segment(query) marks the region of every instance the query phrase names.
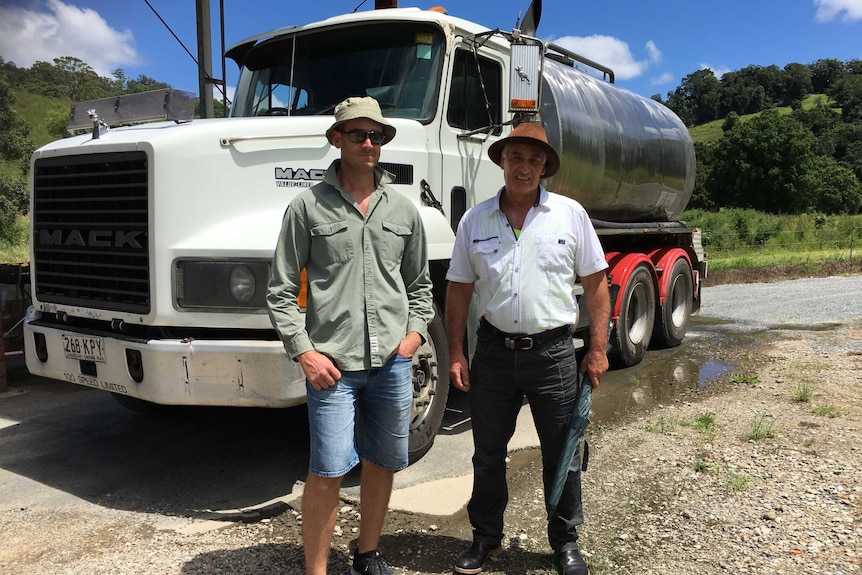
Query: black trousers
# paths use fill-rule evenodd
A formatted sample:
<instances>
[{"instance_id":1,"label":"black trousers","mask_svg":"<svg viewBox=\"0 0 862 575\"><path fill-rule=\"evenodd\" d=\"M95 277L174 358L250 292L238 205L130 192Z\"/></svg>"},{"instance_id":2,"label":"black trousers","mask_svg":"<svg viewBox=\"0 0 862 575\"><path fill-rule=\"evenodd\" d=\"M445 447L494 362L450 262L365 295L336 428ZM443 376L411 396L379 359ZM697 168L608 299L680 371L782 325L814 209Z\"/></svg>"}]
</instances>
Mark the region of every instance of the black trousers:
<instances>
[{"instance_id":1,"label":"black trousers","mask_svg":"<svg viewBox=\"0 0 862 575\"><path fill-rule=\"evenodd\" d=\"M479 328L477 347L471 367L469 401L475 450L473 458L474 476L472 496L467 508L473 531L474 540L492 545L500 543L504 535L504 512L508 502L506 467L507 445L515 430L516 420L525 396L529 403L540 442L543 466L543 479L546 507L567 429L567 421L575 402L578 382L577 362L571 335L525 350L511 350L504 345L503 339L483 321ZM551 548L557 552L577 548L577 526L583 523L581 491L580 453L576 451L560 501L548 521L548 537Z\"/></svg>"}]
</instances>

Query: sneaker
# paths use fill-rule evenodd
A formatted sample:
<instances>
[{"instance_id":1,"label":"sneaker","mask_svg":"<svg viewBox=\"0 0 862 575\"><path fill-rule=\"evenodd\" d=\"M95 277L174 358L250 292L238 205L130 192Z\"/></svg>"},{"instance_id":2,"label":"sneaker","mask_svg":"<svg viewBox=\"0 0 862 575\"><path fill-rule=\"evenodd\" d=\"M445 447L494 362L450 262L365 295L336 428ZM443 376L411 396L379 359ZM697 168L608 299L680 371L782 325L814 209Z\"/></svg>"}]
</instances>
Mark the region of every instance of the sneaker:
<instances>
[{"instance_id":1,"label":"sneaker","mask_svg":"<svg viewBox=\"0 0 862 575\"><path fill-rule=\"evenodd\" d=\"M359 554L357 548L354 552L353 562L350 571L350 575L395 575L395 573L389 565L381 553L377 550Z\"/></svg>"}]
</instances>

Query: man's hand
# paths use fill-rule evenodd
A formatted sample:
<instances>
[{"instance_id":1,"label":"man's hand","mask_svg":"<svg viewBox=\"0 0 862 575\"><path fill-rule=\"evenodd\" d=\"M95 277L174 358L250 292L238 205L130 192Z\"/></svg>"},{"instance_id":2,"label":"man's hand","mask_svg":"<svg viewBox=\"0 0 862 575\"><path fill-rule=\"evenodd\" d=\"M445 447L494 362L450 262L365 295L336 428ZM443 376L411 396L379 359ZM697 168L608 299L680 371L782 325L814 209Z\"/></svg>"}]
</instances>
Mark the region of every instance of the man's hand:
<instances>
[{"instance_id":1,"label":"man's hand","mask_svg":"<svg viewBox=\"0 0 862 575\"><path fill-rule=\"evenodd\" d=\"M401 340L395 353L403 357L408 357L411 359L421 345L422 339L419 333L415 332L410 332Z\"/></svg>"},{"instance_id":2,"label":"man's hand","mask_svg":"<svg viewBox=\"0 0 862 575\"><path fill-rule=\"evenodd\" d=\"M580 372L585 373L589 376L590 382L593 389L598 387L604 374L608 371L609 364L607 356L604 350L596 349L590 349L584 357L580 366Z\"/></svg>"},{"instance_id":3,"label":"man's hand","mask_svg":"<svg viewBox=\"0 0 862 575\"><path fill-rule=\"evenodd\" d=\"M469 372L468 362L464 354L460 352L454 354L450 349L450 383L458 389L465 392L470 391Z\"/></svg>"},{"instance_id":4,"label":"man's hand","mask_svg":"<svg viewBox=\"0 0 862 575\"><path fill-rule=\"evenodd\" d=\"M306 378L316 390L332 387L341 377L341 373L336 367L331 358L316 351L312 350L302 353L296 357L302 368Z\"/></svg>"}]
</instances>

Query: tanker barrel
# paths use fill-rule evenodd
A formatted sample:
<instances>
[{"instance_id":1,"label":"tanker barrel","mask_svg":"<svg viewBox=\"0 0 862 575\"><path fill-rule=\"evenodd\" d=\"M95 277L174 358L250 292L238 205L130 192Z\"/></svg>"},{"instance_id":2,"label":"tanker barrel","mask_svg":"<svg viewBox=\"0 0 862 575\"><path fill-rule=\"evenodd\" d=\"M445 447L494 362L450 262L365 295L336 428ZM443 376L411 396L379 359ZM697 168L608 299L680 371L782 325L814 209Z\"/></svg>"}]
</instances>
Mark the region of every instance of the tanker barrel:
<instances>
[{"instance_id":1,"label":"tanker barrel","mask_svg":"<svg viewBox=\"0 0 862 575\"><path fill-rule=\"evenodd\" d=\"M694 147L686 125L669 109L660 103L598 79L552 55L544 62L541 115L549 141L561 156L561 169L547 184L547 188L578 200L593 218L614 222L673 221L681 215L691 197L694 185L695 161Z\"/></svg>"}]
</instances>

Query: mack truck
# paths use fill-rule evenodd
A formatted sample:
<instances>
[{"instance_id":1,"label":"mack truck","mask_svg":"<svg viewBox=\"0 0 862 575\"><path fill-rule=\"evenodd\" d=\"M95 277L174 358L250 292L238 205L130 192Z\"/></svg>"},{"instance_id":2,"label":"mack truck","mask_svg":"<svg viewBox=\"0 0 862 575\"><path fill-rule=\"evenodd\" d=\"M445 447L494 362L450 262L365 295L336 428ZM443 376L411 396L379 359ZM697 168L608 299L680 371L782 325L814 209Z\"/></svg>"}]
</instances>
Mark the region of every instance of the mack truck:
<instances>
[{"instance_id":1,"label":"mack truck","mask_svg":"<svg viewBox=\"0 0 862 575\"><path fill-rule=\"evenodd\" d=\"M137 411L172 406L292 407L306 402L305 378L299 364L288 357L267 315L265 297L271 260L285 207L298 193L319 181L337 153L324 138L336 104L350 96L374 96L398 134L382 151L381 166L395 176L392 188L417 204L426 230L436 315L413 362L413 406L410 433L411 462L428 452L440 427L449 393L447 336L444 329L445 276L458 224L466 209L495 194L503 184L502 171L487 156L488 147L522 121L540 122L561 158L561 170L543 185L580 202L588 211L605 249L612 300L609 353L616 366L634 366L651 345L678 346L700 305L701 283L708 270L699 231L678 220L694 189L695 154L687 128L665 105L618 87L609 68L535 36L538 18L509 30L491 29L440 10L385 6L376 8L259 34L233 45L225 53L240 69L229 118L192 120L194 94L169 89L72 105L69 126L88 130L41 147L31 158L31 305L25 319L25 357L30 373L106 391ZM584 312L573 334L581 347L588 336L588 316Z\"/></svg>"}]
</instances>

